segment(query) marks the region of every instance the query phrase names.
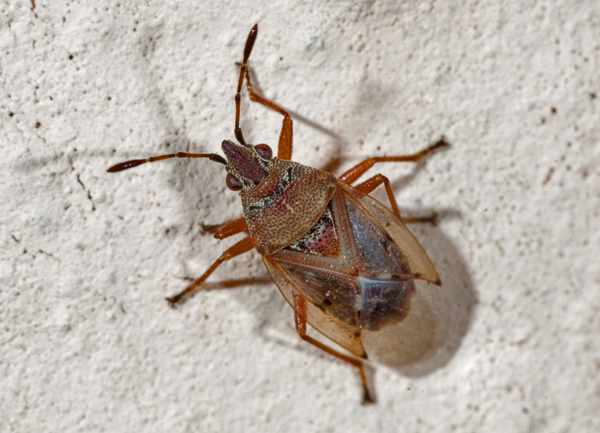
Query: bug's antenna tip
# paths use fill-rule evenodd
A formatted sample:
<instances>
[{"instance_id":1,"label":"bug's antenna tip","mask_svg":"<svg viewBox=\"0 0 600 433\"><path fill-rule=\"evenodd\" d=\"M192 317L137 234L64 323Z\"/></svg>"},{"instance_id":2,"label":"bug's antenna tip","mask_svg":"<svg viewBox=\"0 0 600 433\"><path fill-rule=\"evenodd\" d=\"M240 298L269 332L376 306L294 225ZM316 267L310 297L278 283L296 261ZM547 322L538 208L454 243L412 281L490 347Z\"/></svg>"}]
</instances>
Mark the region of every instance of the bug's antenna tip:
<instances>
[{"instance_id":1,"label":"bug's antenna tip","mask_svg":"<svg viewBox=\"0 0 600 433\"><path fill-rule=\"evenodd\" d=\"M243 65L245 65L250 55L253 46L257 36L258 26L258 24L255 24L252 28L248 35L248 36L244 51ZM239 93L239 89L238 87L238 91Z\"/></svg>"},{"instance_id":2,"label":"bug's antenna tip","mask_svg":"<svg viewBox=\"0 0 600 433\"><path fill-rule=\"evenodd\" d=\"M258 24L255 24L252 28L249 34L249 40L252 39L252 43L253 45L255 38L256 40L258 29Z\"/></svg>"}]
</instances>

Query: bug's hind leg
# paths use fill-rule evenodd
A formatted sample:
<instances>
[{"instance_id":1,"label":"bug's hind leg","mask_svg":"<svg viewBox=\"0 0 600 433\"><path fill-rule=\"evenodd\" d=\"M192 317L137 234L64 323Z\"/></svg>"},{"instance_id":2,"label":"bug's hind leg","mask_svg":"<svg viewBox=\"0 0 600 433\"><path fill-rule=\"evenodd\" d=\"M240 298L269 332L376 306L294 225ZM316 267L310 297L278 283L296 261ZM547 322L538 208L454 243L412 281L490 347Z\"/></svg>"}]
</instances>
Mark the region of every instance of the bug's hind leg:
<instances>
[{"instance_id":1,"label":"bug's hind leg","mask_svg":"<svg viewBox=\"0 0 600 433\"><path fill-rule=\"evenodd\" d=\"M429 215L420 217L405 217L401 216L391 185L388 178L382 174L378 174L355 186L355 188L364 193L368 194L374 190L383 183L385 187L386 191L393 213L405 223L426 223L435 225L437 222L437 213L435 212Z\"/></svg>"},{"instance_id":2,"label":"bug's hind leg","mask_svg":"<svg viewBox=\"0 0 600 433\"><path fill-rule=\"evenodd\" d=\"M248 236L232 246L223 253L209 268L206 272L183 291L176 295L166 299L172 306L179 301L186 295L202 284L216 269L222 263L247 252L254 248L254 246L251 237Z\"/></svg>"},{"instance_id":3,"label":"bug's hind leg","mask_svg":"<svg viewBox=\"0 0 600 433\"><path fill-rule=\"evenodd\" d=\"M368 194L374 190L383 183L393 212L397 216L395 217L401 218L398 206L388 178L382 174L378 174L355 186L355 188L364 193Z\"/></svg>"},{"instance_id":4,"label":"bug's hind leg","mask_svg":"<svg viewBox=\"0 0 600 433\"><path fill-rule=\"evenodd\" d=\"M295 314L295 323L296 329L301 339L313 345L323 351L345 362L350 364L358 369L362 384L363 390L363 403L374 403L375 399L369 389L363 361L350 356L344 355L309 336L306 333L306 321L301 314L305 312L305 308L304 299L296 295L295 300L296 305Z\"/></svg>"},{"instance_id":5,"label":"bug's hind leg","mask_svg":"<svg viewBox=\"0 0 600 433\"><path fill-rule=\"evenodd\" d=\"M400 156L376 157L368 159L358 164L341 175L338 179L348 184L352 184L369 169L376 163L381 162L417 162L437 149L450 145L445 140L443 136L439 141L423 150L412 155Z\"/></svg>"}]
</instances>

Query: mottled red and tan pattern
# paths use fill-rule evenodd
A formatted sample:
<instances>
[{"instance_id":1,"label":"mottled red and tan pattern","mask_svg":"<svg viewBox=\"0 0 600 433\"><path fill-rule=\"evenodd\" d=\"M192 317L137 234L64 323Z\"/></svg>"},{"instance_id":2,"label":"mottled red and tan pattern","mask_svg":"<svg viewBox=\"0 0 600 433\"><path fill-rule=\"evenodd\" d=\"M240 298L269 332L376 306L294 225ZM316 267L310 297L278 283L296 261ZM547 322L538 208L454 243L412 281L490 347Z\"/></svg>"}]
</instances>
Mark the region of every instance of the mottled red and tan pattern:
<instances>
[{"instance_id":1,"label":"mottled red and tan pattern","mask_svg":"<svg viewBox=\"0 0 600 433\"><path fill-rule=\"evenodd\" d=\"M335 190L336 180L334 176L326 172L289 161L274 159L274 165L270 174L254 189L240 192L245 216L249 229L257 251L263 255L271 254L289 245L307 233L321 217L329 202Z\"/></svg>"}]
</instances>

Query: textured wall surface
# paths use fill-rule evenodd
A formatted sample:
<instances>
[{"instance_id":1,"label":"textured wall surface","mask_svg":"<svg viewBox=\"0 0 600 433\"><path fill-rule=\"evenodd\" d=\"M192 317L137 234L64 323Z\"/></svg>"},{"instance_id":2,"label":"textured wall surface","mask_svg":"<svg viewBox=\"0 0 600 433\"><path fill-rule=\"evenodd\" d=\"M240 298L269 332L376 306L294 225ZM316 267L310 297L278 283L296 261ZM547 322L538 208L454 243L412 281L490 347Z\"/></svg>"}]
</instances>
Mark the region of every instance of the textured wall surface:
<instances>
[{"instance_id":1,"label":"textured wall surface","mask_svg":"<svg viewBox=\"0 0 600 433\"><path fill-rule=\"evenodd\" d=\"M231 1L121 2L0 1L0 259L0 431L5 432L439 432L600 432L600 95L600 3L590 1L563 0L528 2L348 1L325 7L324 2L256 1L245 7ZM251 60L259 90L291 111L295 121L295 161L340 173L368 156L411 154L444 135L453 146L418 165L384 164L371 170L389 176L401 207L411 213L439 212L438 227L413 227L445 283L437 292L449 299L440 317L451 332L434 357L404 368L374 365L371 373L378 404L361 406L359 378L353 369L298 340L291 313L256 253L241 256L217 269L205 288L173 310L163 299L180 291L238 238L219 241L201 233L200 223L212 224L240 216L239 198L225 187L224 167L206 160L171 160L109 175L105 168L124 160L178 151L219 152L222 139L233 139L234 94L244 42L253 23L261 27ZM277 144L282 116L249 102L244 94L242 126L249 142Z\"/></svg>"}]
</instances>

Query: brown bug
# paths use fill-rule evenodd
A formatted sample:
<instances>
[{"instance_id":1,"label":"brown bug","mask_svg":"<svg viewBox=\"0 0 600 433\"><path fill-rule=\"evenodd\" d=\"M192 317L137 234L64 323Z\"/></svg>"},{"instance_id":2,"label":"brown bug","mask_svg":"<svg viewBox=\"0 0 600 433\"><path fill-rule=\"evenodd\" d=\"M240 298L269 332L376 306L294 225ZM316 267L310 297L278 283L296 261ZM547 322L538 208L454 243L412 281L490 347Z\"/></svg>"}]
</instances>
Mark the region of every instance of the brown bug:
<instances>
[{"instance_id":1,"label":"brown bug","mask_svg":"<svg viewBox=\"0 0 600 433\"><path fill-rule=\"evenodd\" d=\"M296 330L302 339L357 368L361 376L365 402L373 402L365 376L363 360L368 358L360 335L364 331L376 331L387 325L402 321L408 313L409 300L415 291L414 279L421 279L440 286L441 281L433 265L418 242L403 223L388 179L380 173L353 187L349 186L377 162L416 162L437 149L447 145L443 138L435 144L413 155L376 157L365 160L337 178L327 172L291 162L293 123L288 111L254 92L246 65L258 32L256 24L250 32L245 47L235 98L235 135L239 145L227 139L221 143L226 159L217 154L177 153L127 161L109 168L107 172L117 172L149 162L172 158L206 158L225 165L227 171L226 184L229 189L240 192L244 217L222 224L216 232L214 238L223 239L248 230L250 234L225 251L204 274L179 294L166 299L173 305L202 284L221 263L254 249L262 256L265 265L285 298L294 310ZM250 99L274 110L284 116L279 142L277 158L273 158L271 148L265 144L251 145L246 143L240 128L240 95L245 77ZM350 352L353 356L343 354L305 334L307 323L331 340ZM383 182L393 211L368 195Z\"/></svg>"}]
</instances>

